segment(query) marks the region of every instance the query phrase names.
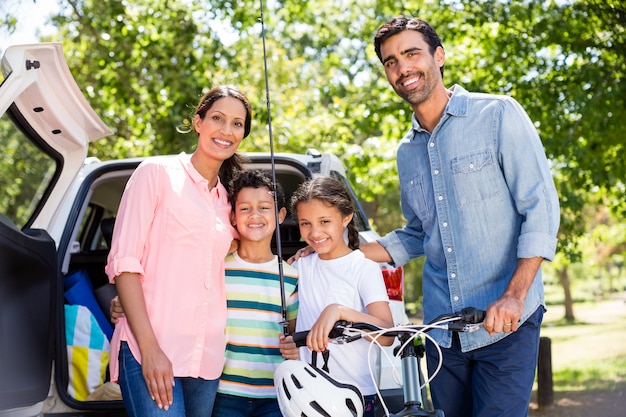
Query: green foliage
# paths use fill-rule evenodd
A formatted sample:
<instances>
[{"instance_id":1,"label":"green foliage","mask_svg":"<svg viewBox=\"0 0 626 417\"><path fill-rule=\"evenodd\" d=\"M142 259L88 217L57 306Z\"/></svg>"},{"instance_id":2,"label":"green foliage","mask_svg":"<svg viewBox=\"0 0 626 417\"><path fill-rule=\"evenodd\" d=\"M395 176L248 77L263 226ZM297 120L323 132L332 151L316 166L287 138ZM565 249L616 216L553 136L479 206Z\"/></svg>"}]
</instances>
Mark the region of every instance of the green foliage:
<instances>
[{"instance_id":1,"label":"green foliage","mask_svg":"<svg viewBox=\"0 0 626 417\"><path fill-rule=\"evenodd\" d=\"M389 88L371 41L378 26L394 15L418 15L437 28L446 49L446 84L461 84L470 90L510 94L526 108L539 131L551 161L561 203L559 246L563 266L580 261L585 251L581 245L588 230L589 208L601 201L624 219L626 166L621 159L626 127L626 66L625 5L615 0L521 1L431 0L389 3L372 0L338 1L273 0L264 2L262 26L260 1L203 0L192 2L185 0L68 0L53 21L58 30L53 40L62 41L73 74L93 106L116 134L93 145L91 155L105 158L192 151L196 136L181 136L174 127L190 116L203 90L215 84L230 83L240 86L250 97L255 111L252 135L241 144L244 151L269 151L268 98L271 112L272 137L276 152L300 152L310 148L337 153L348 168L349 176L380 234L403 224L394 156L397 143L410 126L411 109ZM420 263L414 262L407 266L408 287L419 293ZM268 62L263 61L263 28ZM265 83L265 63L268 70L269 95Z\"/></svg>"}]
</instances>

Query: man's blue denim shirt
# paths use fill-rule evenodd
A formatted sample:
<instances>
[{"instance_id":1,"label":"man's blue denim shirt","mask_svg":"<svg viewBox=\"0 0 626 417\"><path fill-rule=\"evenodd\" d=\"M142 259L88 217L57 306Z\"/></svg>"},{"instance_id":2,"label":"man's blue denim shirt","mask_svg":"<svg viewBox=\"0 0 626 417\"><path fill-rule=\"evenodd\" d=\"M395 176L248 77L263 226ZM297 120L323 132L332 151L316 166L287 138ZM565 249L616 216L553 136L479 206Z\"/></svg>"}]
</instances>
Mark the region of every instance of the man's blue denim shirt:
<instances>
[{"instance_id":1,"label":"man's blue denim shirt","mask_svg":"<svg viewBox=\"0 0 626 417\"><path fill-rule=\"evenodd\" d=\"M390 233L379 240L392 257L395 264L402 265L416 257L426 255L423 273L423 299L424 321L428 322L441 314L455 312L469 306L485 309L503 293L512 276L519 258L542 257L551 261L555 254L560 216L558 198L545 153L537 132L527 114L515 100L509 97L468 92L460 86L453 86L452 95L441 119L431 134L422 128L414 115L412 129L402 140L397 151L397 163L401 188L402 209L408 225ZM545 302L540 269L526 297L522 323ZM492 343L504 337L504 332L491 337L484 329L471 333L460 333L462 351L472 350ZM451 346L451 332L434 331L430 334L444 347Z\"/></svg>"}]
</instances>

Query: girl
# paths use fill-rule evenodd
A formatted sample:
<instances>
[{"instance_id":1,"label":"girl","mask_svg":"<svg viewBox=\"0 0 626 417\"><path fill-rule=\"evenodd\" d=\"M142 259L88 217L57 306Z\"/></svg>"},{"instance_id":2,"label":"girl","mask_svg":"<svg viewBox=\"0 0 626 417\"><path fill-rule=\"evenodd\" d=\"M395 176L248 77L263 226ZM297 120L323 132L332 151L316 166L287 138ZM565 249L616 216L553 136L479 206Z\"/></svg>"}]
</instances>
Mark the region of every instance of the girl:
<instances>
[{"instance_id":1,"label":"girl","mask_svg":"<svg viewBox=\"0 0 626 417\"><path fill-rule=\"evenodd\" d=\"M348 192L338 180L328 177L319 177L302 184L292 196L292 211L297 218L301 236L316 253L299 259L292 264L297 267L299 276L299 306L296 331L311 329L307 339L307 348L300 348L300 358L308 362L312 360L311 352L331 351L328 366L330 375L337 380L357 386L365 398L365 417L374 416L375 390L367 364L369 341L361 340L340 346L328 344L328 334L337 320L369 322L382 327L393 327L393 321L385 285L378 264L365 258L364 254L359 250L359 235L354 219L354 210ZM382 344L391 345L393 338L379 338ZM348 243L343 239L347 232ZM377 362L373 354L372 361Z\"/></svg>"},{"instance_id":2,"label":"girl","mask_svg":"<svg viewBox=\"0 0 626 417\"><path fill-rule=\"evenodd\" d=\"M230 222L231 207L224 184L241 166L239 156L236 152L241 142L251 131L251 106L244 94L232 86L222 86L210 90L201 99L196 109L192 125L198 135L197 150L190 156L183 153L174 158L160 157L148 159L138 166L127 184L119 208L106 270L111 282L115 283L125 315L117 323L112 341L111 357L120 359L110 361L111 381L119 381L127 411L131 417L166 415L171 416L210 416L219 379L224 364L226 309L224 278L224 258L236 233Z\"/></svg>"}]
</instances>

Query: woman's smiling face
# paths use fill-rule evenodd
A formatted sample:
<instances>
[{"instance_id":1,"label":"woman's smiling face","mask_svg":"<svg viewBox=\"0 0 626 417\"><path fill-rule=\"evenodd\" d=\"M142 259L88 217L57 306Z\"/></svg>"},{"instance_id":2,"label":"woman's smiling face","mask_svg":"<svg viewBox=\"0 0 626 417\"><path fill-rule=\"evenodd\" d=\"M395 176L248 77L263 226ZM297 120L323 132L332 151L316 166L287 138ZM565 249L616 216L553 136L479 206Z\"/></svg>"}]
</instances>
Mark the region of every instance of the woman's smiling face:
<instances>
[{"instance_id":1,"label":"woman's smiling face","mask_svg":"<svg viewBox=\"0 0 626 417\"><path fill-rule=\"evenodd\" d=\"M199 115L195 115L194 126L199 135L198 146L201 151L208 156L220 160L224 160L232 156L237 150L244 136L245 130L245 121L247 114L244 104L238 99L233 97L228 96L218 99L211 106L202 119Z\"/></svg>"}]
</instances>

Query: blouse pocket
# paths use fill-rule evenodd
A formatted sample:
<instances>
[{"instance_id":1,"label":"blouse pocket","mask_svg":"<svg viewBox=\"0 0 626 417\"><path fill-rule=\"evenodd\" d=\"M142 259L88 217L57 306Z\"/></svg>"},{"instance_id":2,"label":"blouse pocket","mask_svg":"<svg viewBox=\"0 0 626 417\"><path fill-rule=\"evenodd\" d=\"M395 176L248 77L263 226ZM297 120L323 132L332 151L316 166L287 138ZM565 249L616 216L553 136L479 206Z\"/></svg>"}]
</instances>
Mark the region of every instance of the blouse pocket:
<instances>
[{"instance_id":1,"label":"blouse pocket","mask_svg":"<svg viewBox=\"0 0 626 417\"><path fill-rule=\"evenodd\" d=\"M194 210L176 208L176 210L170 210L167 215L166 229L167 241L168 245L184 246L188 247L190 246L197 247L201 245L206 236L207 227L205 216L207 215Z\"/></svg>"}]
</instances>

